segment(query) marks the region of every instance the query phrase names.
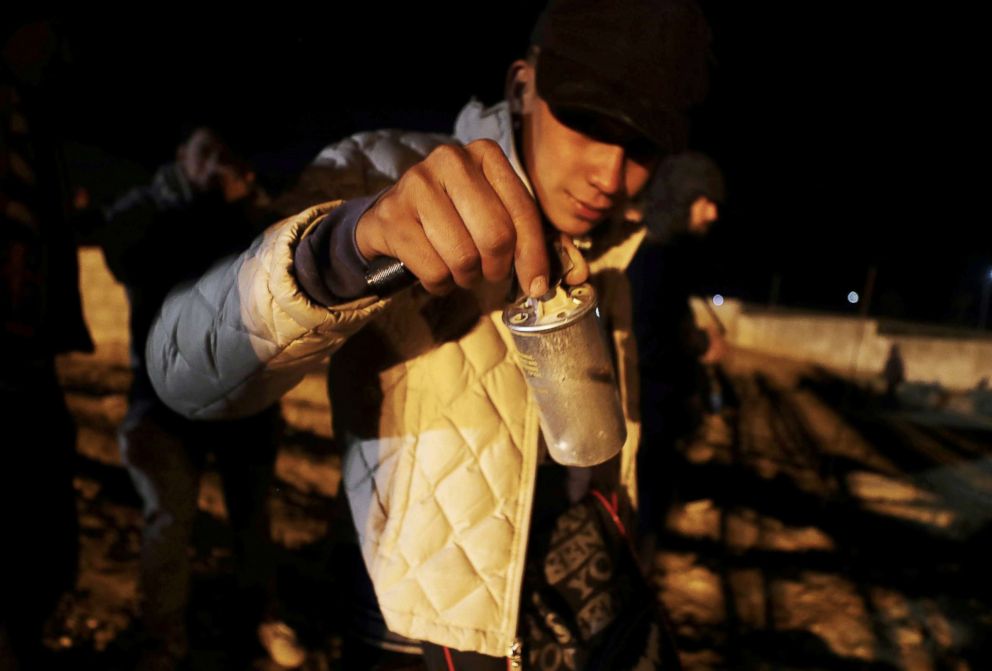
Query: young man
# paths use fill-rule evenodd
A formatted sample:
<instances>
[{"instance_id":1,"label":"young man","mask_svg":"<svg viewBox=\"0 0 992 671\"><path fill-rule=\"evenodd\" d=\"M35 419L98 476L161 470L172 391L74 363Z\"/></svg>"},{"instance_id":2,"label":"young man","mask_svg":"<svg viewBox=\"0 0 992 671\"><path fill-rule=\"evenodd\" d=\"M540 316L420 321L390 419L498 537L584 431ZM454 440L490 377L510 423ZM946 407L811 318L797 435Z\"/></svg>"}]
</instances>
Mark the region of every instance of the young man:
<instances>
[{"instance_id":1,"label":"young man","mask_svg":"<svg viewBox=\"0 0 992 671\"><path fill-rule=\"evenodd\" d=\"M127 413L118 431L122 459L143 502L145 523L142 533L141 570L142 612L146 641L137 669L177 669L189 655L190 645L186 622L192 574L188 548L192 540L200 480L210 454L220 474L238 562L237 634L258 628L259 640L273 659L287 667L299 666L304 657L292 631L278 619L275 585L275 554L270 535L268 501L282 419L277 405L248 417L213 423L194 422L171 411L158 398L149 381L143 347L151 325L168 292L177 284L200 276L215 260L245 248L264 226L268 197L254 185L252 174L214 129L199 127L188 132L177 149L176 160L160 167L151 182L127 192L105 211L100 237L109 268L127 290L130 312L132 382Z\"/></svg>"},{"instance_id":2,"label":"young man","mask_svg":"<svg viewBox=\"0 0 992 671\"><path fill-rule=\"evenodd\" d=\"M347 202L318 204L270 229L236 260L214 269L187 290L168 299L148 340L151 379L162 398L187 416L208 419L252 413L273 403L308 371L325 365L337 349L329 374L336 436L346 449L342 478L366 565L387 625L397 634L439 646L427 648L450 667L461 650L498 658L519 652L519 633L531 664L546 656L587 661L577 634L556 630L528 649L532 630L550 631L532 594L522 599L530 530L550 500L568 504L564 495L534 501L546 488L537 414L501 316L513 271L528 295L543 296L552 282L545 240L559 239L572 260L565 282L578 283L591 277L600 295L600 310L614 344L628 427L626 449L599 472L605 481L624 487L633 486L633 453L637 444L635 355L630 346L629 301L621 274L642 236L635 202L659 157L682 146L685 133L684 113L705 88L706 24L695 6L686 2L563 0L551 3L535 30L531 57L510 66L506 101L489 110L474 102L459 115L454 138L390 131L359 134L323 151L303 181L304 199L353 198ZM399 258L421 283L384 301L369 295L363 276L368 262L380 257ZM576 238L588 249L585 258L576 251ZM607 626L609 617L584 633Z\"/></svg>"}]
</instances>

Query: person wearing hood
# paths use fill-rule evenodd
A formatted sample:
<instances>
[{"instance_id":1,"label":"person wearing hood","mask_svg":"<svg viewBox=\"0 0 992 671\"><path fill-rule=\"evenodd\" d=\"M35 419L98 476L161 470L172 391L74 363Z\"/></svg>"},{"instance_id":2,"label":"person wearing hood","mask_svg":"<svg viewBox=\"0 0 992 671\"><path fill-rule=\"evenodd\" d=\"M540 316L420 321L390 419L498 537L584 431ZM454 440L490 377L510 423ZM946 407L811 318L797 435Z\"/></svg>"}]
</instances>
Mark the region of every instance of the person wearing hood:
<instances>
[{"instance_id":1,"label":"person wearing hood","mask_svg":"<svg viewBox=\"0 0 992 671\"><path fill-rule=\"evenodd\" d=\"M634 332L638 351L642 429L642 441L638 456L642 562L650 569L658 536L662 531L665 509L674 491L677 445L698 427L704 410L703 367L719 362L725 350L724 337L717 327L699 328L688 301L699 280L703 251L701 243L716 222L726 193L722 173L712 159L699 152L685 152L665 158L648 186L644 220L649 234L627 270L632 296Z\"/></svg>"}]
</instances>

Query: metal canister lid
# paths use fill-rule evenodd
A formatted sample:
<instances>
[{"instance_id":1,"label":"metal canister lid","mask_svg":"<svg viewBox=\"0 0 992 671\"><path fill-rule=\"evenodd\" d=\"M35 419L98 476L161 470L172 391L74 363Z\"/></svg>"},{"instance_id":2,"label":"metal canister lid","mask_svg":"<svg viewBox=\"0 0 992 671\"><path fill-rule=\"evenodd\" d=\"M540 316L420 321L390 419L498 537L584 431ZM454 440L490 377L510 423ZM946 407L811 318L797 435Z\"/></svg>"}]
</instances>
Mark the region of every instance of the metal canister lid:
<instances>
[{"instance_id":1,"label":"metal canister lid","mask_svg":"<svg viewBox=\"0 0 992 671\"><path fill-rule=\"evenodd\" d=\"M582 318L597 306L596 292L588 283L569 287L557 286L549 298L536 299L525 296L507 306L503 312L503 322L511 331L524 334L531 333L546 333L563 328Z\"/></svg>"}]
</instances>

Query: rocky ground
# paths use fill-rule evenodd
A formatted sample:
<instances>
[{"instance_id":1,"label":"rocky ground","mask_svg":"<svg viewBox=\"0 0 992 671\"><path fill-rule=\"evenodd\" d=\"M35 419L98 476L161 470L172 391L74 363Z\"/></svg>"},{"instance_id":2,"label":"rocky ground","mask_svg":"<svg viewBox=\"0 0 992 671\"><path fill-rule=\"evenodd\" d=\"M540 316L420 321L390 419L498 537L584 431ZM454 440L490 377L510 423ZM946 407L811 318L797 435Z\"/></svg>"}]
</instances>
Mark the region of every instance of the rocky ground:
<instances>
[{"instance_id":1,"label":"rocky ground","mask_svg":"<svg viewBox=\"0 0 992 671\"><path fill-rule=\"evenodd\" d=\"M992 658L992 583L986 576L992 551L992 471L989 427L976 419L922 415L888 407L859 387L808 366L735 351L724 368L725 408L708 418L698 439L685 445L677 464L677 493L650 577L675 626L686 669L987 669ZM124 413L128 373L123 366L78 356L62 362L61 374L79 429L77 489L83 554L80 582L51 623L47 642L67 668L127 669L132 665L138 642L136 580L141 518L138 500L119 461L113 430ZM307 669L338 669L341 624L335 620L334 541L329 522L335 507L340 468L317 383L288 399L283 408L292 425L277 462L278 485L273 493L274 535L280 550L280 586L292 617L311 653ZM194 669L231 669L231 650L251 643L232 639L225 604L234 594L231 542L217 476L208 472L203 483L195 542ZM267 668L260 656L254 668Z\"/></svg>"},{"instance_id":2,"label":"rocky ground","mask_svg":"<svg viewBox=\"0 0 992 671\"><path fill-rule=\"evenodd\" d=\"M989 422L951 414L906 412L819 369L737 351L726 365L728 408L708 421L700 438L686 447L680 467L678 500L669 517L669 533L657 558L656 583L677 627L685 666L694 669L991 669L992 585L985 576L992 548L992 466Z\"/></svg>"}]
</instances>

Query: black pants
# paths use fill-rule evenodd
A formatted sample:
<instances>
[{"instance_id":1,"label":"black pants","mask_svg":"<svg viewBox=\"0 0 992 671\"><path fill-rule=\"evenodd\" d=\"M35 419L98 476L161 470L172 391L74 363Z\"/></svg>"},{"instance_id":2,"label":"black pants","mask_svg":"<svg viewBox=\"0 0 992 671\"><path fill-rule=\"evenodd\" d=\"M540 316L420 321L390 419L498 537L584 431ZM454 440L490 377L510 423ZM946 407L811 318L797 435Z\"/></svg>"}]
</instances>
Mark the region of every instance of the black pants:
<instances>
[{"instance_id":1,"label":"black pants","mask_svg":"<svg viewBox=\"0 0 992 671\"><path fill-rule=\"evenodd\" d=\"M280 421L277 409L249 418L226 422L159 421L151 414L126 421L119 432L122 459L143 502L144 522L141 559L142 614L146 633L154 644L180 659L187 653L186 611L189 599L191 567L187 548L191 542L198 505L199 485L208 454L213 454L222 482L225 503L234 537L238 576L238 603L231 605L240 626L252 630L275 606L275 553L270 537L269 490L272 483Z\"/></svg>"}]
</instances>

